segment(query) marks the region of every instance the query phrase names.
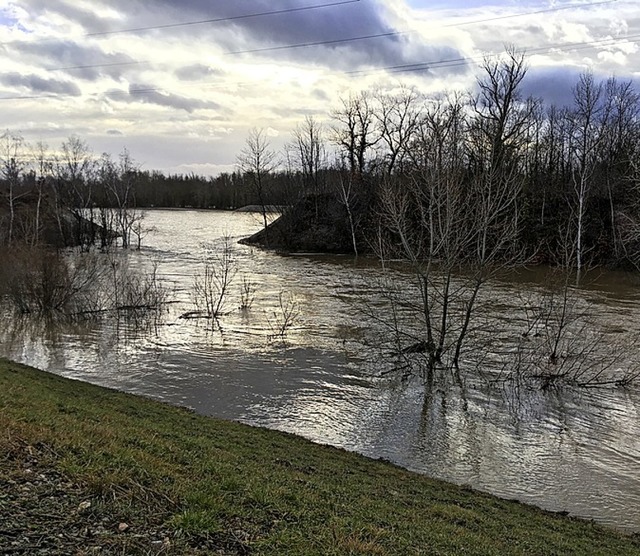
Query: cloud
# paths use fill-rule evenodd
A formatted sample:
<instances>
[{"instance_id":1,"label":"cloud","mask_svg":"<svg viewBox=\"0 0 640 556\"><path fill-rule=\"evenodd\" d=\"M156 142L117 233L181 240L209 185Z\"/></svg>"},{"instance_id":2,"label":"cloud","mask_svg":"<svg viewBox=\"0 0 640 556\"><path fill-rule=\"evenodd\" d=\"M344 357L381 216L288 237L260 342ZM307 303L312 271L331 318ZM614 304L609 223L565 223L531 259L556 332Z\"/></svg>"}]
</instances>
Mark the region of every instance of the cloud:
<instances>
[{"instance_id":1,"label":"cloud","mask_svg":"<svg viewBox=\"0 0 640 556\"><path fill-rule=\"evenodd\" d=\"M586 68L579 66L572 67L562 66L554 66L550 67L536 67L530 69L523 83L523 96L532 96L544 100L546 105L554 105L560 107L571 107L574 103L574 90L581 75L585 72ZM595 83L603 83L612 76L606 72L594 72ZM636 89L640 83L640 78L630 80ZM615 78L620 82L627 82L629 78Z\"/></svg>"},{"instance_id":2,"label":"cloud","mask_svg":"<svg viewBox=\"0 0 640 556\"><path fill-rule=\"evenodd\" d=\"M116 80L122 77L128 65L139 65L139 61L124 53L108 53L95 46L82 45L70 40L52 40L42 42L17 41L3 45L8 55L48 70L55 70L66 73L76 78L93 81L105 76Z\"/></svg>"},{"instance_id":3,"label":"cloud","mask_svg":"<svg viewBox=\"0 0 640 556\"><path fill-rule=\"evenodd\" d=\"M202 64L194 64L178 68L175 72L176 77L185 81L195 81L199 79L214 76L221 76L224 72L218 69Z\"/></svg>"},{"instance_id":4,"label":"cloud","mask_svg":"<svg viewBox=\"0 0 640 556\"><path fill-rule=\"evenodd\" d=\"M417 34L405 32L391 23L392 15L382 2L373 1L339 6L324 10L296 13L276 18L261 18L236 24L246 44L265 48L305 44L309 46L254 52L252 56L287 61L309 63L346 71L369 67L398 66L461 56L460 52L450 45L436 40L426 41ZM223 40L223 45L232 51L243 50Z\"/></svg>"},{"instance_id":5,"label":"cloud","mask_svg":"<svg viewBox=\"0 0 640 556\"><path fill-rule=\"evenodd\" d=\"M101 16L98 10L88 10L78 6L78 2L59 0L47 0L45 3L40 0L21 0L19 3L21 7L27 11L29 15L29 22L26 28L33 28L36 20L46 23L57 18L61 18L67 21L70 26L78 25L87 32L101 32L106 30L110 25L107 18Z\"/></svg>"},{"instance_id":6,"label":"cloud","mask_svg":"<svg viewBox=\"0 0 640 556\"><path fill-rule=\"evenodd\" d=\"M24 131L37 140L35 129L49 129L42 134L52 143L57 139L48 124L60 126L58 135L77 133L103 151L118 152L125 144L151 168L221 168L233 163L251 127L272 128L274 149L287 140L289 132L310 113L321 120L351 91L396 87L399 82L414 85L425 94L472 88L480 69L469 69L485 53L501 53L506 42L530 48L530 68L524 91L560 105L571 103L571 91L580 73L590 65L598 77L614 70L622 79L639 71L635 43L623 44L624 34L636 35L640 26L636 0L618 0L615 4L490 21L494 17L540 9L541 2L507 3L494 1L365 0L323 8L137 32L96 35L103 32L286 10L338 2L334 0L252 0L245 2L198 0L10 0L0 11L0 55L3 59L0 83L7 97L4 125ZM599 39L612 36L620 42L614 47L590 49L567 45L573 41ZM432 69L397 72L378 69L429 62ZM59 94L78 96L82 90L82 98L47 100L40 96ZM384 33L389 36L341 42L329 42ZM283 46L323 42L328 44L279 49ZM443 60L468 59L469 63L433 63Z\"/></svg>"},{"instance_id":7,"label":"cloud","mask_svg":"<svg viewBox=\"0 0 640 556\"><path fill-rule=\"evenodd\" d=\"M80 88L74 83L52 79L45 79L36 75L32 74L23 75L16 72L0 73L0 82L6 86L18 88L25 88L34 93L48 93L57 95L72 96L81 96Z\"/></svg>"},{"instance_id":8,"label":"cloud","mask_svg":"<svg viewBox=\"0 0 640 556\"><path fill-rule=\"evenodd\" d=\"M391 23L392 13L382 0L360 1L301 11L300 2L289 0L275 3L265 0L256 0L248 7L238 3L197 0L159 0L151 5L145 2L117 0L109 5L120 12L125 23L113 23L109 30L116 32L128 29L144 28L178 23L241 17L231 20L112 35L157 38L163 37L166 41L188 38L194 42L203 41L216 44L227 54L247 50L278 48L304 44L309 46L272 50L252 54L263 58L317 65L334 69L350 70L370 66L400 65L461 55L452 45L432 40L428 41L398 34L404 32ZM180 79L193 79L207 66L197 65L178 70ZM236 59L245 60L246 56L238 54L225 57L231 64ZM365 39L359 37L382 34L387 36ZM242 17L252 14L266 14L270 12L278 13L253 17ZM307 6L322 6L318 3Z\"/></svg>"},{"instance_id":9,"label":"cloud","mask_svg":"<svg viewBox=\"0 0 640 556\"><path fill-rule=\"evenodd\" d=\"M114 90L107 92L105 96L111 100L121 102L151 104L185 111L189 113L199 109L210 110L218 110L222 107L216 102L186 97L166 92L151 85L137 84L130 84L128 91Z\"/></svg>"}]
</instances>

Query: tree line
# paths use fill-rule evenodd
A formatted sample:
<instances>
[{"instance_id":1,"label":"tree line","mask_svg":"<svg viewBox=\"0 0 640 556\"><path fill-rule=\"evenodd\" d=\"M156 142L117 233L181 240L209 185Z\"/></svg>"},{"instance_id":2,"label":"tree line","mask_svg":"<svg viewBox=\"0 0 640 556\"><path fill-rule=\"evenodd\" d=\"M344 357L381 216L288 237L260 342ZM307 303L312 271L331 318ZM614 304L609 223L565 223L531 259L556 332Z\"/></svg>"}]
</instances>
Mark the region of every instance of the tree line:
<instances>
[{"instance_id":1,"label":"tree line","mask_svg":"<svg viewBox=\"0 0 640 556\"><path fill-rule=\"evenodd\" d=\"M0 243L10 243L20 238L31 243L50 241L106 245L117 236L128 246L139 242L141 207L182 207L232 209L246 205L294 207L270 240L291 249L304 242L305 227L326 236L325 249L341 251L408 251L410 238L417 257L423 250L440 251L454 239L443 237L444 230L478 226L474 220L458 221L464 211L493 213L487 238L495 241L504 226L513 230L502 249L526 253L530 261L572 266L579 272L588 264L640 267L640 169L638 165L640 96L631 82L613 78L599 80L587 71L580 76L565 106L554 106L522 93L528 67L524 55L512 49L499 57L485 59L474 92L425 95L413 87L400 87L393 91L370 90L344 97L324 125L311 116L295 128L282 153L273 152L264 131L254 128L237 158L236 171L210 178L194 175L166 175L157 171L141 170L125 149L116 159L107 154L96 156L82 139L72 136L53 152L45 144L27 145L20 135L7 130L0 139Z\"/></svg>"},{"instance_id":2,"label":"tree line","mask_svg":"<svg viewBox=\"0 0 640 556\"><path fill-rule=\"evenodd\" d=\"M142 208L156 207L233 209L250 204L258 204L259 200L245 176L240 172L226 173L213 178L194 175L166 175L158 171L142 170L126 149L115 158L108 154L96 155L82 138L72 135L55 150L41 142L30 146L20 134L7 130L0 136L0 245L27 244L32 246L42 244L62 246L78 245L106 248L118 241L124 248L138 245L144 232ZM284 197L278 195L277 187L271 187L269 196L283 205Z\"/></svg>"},{"instance_id":3,"label":"tree line","mask_svg":"<svg viewBox=\"0 0 640 556\"><path fill-rule=\"evenodd\" d=\"M396 92L369 91L349 96L332 113L332 123L324 129L311 117L295 130L284 157L286 167L278 179L294 179L312 197L329 193L344 209L340 217L353 232L353 242L345 241L345 246L380 251L381 243L406 254L409 249L417 256L445 249L462 248L462 239L453 235L478 230L480 214L485 213L486 247L499 245L503 261L516 251L530 262L569 266L579 272L591 264L638 268L640 261L640 95L631 82L612 78L599 80L588 71L580 75L565 106L549 105L539 98L525 97L522 91L527 72L525 55L509 49L502 57L485 59L475 92L425 96L413 88L400 87ZM467 245L461 257L478 258L478 246ZM256 153L255 137L246 144ZM315 207L305 218L317 216Z\"/></svg>"}]
</instances>

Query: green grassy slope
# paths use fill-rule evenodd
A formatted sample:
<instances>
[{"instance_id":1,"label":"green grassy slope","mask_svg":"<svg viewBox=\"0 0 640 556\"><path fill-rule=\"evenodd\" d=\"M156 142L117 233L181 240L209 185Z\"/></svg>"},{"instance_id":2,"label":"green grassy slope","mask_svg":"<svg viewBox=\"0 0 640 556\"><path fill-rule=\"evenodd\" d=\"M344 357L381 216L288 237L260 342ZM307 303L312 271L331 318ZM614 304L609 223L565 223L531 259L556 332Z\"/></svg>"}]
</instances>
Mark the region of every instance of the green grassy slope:
<instances>
[{"instance_id":1,"label":"green grassy slope","mask_svg":"<svg viewBox=\"0 0 640 556\"><path fill-rule=\"evenodd\" d=\"M13 492L3 499L0 491L0 516L7 510L8 499L17 512L49 534L57 511L66 513L64 526L78 533L67 541L72 544L77 536L78 547L100 546L103 554L311 554L334 555L357 554L480 554L613 554L640 554L639 538L625 536L589 522L573 519L430 479L381 462L277 432L209 418L142 398L66 379L0 359L0 468ZM47 480L52 472L65 487L48 488L48 521L29 508L19 488L27 472ZM3 537L0 523L0 546L18 546L16 526ZM65 504L55 496L66 489Z\"/></svg>"}]
</instances>

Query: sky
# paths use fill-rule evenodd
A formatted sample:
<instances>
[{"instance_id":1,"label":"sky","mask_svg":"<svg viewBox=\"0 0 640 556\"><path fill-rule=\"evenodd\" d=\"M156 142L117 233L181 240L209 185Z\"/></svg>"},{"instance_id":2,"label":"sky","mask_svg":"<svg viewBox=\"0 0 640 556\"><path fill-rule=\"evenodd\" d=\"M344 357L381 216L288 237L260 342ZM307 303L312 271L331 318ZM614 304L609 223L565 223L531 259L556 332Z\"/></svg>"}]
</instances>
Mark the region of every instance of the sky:
<instances>
[{"instance_id":1,"label":"sky","mask_svg":"<svg viewBox=\"0 0 640 556\"><path fill-rule=\"evenodd\" d=\"M342 99L363 90L391 90L410 85L427 94L474 89L484 56L497 56L510 44L526 53L529 71L524 85L527 93L559 104L566 102L580 73L590 69L598 79L611 76L640 83L640 0L548 0L544 1L420 0L49 0L0 0L0 128L21 134L30 145L42 140L54 149L73 134L82 138L97 155L107 152L117 156L125 147L142 169L213 176L233 169L251 128L263 129L275 151L291 140L291 131L309 115L326 124Z\"/></svg>"}]
</instances>

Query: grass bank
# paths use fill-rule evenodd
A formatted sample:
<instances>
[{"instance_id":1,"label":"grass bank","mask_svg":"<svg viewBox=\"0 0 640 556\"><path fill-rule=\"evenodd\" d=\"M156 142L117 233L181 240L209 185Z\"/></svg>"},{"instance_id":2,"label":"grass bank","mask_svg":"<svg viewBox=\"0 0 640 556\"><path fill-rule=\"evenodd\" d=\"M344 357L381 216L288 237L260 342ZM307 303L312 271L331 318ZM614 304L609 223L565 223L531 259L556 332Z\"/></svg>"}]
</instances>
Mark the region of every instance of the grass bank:
<instances>
[{"instance_id":1,"label":"grass bank","mask_svg":"<svg viewBox=\"0 0 640 556\"><path fill-rule=\"evenodd\" d=\"M640 554L640 541L585 521L573 519L433 480L381 462L277 432L207 418L179 408L48 374L0 359L0 517L0 554L96 554L136 554L256 554L279 555L310 554L328 555L495 554Z\"/></svg>"}]
</instances>

